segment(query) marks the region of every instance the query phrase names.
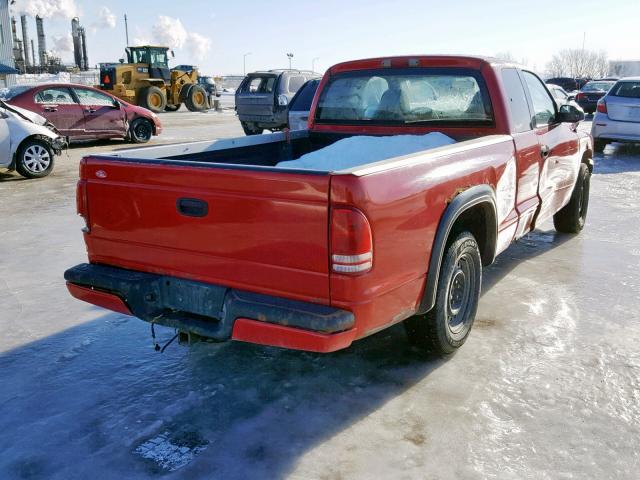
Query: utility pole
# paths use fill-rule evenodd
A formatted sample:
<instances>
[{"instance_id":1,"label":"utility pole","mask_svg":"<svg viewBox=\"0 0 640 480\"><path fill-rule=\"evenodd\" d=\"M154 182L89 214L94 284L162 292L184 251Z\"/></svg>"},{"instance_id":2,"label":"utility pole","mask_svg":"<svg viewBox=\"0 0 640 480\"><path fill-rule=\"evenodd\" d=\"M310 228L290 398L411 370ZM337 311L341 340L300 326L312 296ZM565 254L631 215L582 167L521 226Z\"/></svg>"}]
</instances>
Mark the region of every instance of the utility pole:
<instances>
[{"instance_id":1,"label":"utility pole","mask_svg":"<svg viewBox=\"0 0 640 480\"><path fill-rule=\"evenodd\" d=\"M243 55L243 75L246 76L246 57L252 54L251 52L248 52Z\"/></svg>"},{"instance_id":2,"label":"utility pole","mask_svg":"<svg viewBox=\"0 0 640 480\"><path fill-rule=\"evenodd\" d=\"M128 25L128 21L127 16L125 13L124 16L125 29L126 37L126 45L128 48L129 44L129 40Z\"/></svg>"},{"instance_id":3,"label":"utility pole","mask_svg":"<svg viewBox=\"0 0 640 480\"><path fill-rule=\"evenodd\" d=\"M293 69L292 68L292 59L294 56L294 54L292 53L288 53L285 55L287 55L289 62L289 70Z\"/></svg>"},{"instance_id":4,"label":"utility pole","mask_svg":"<svg viewBox=\"0 0 640 480\"><path fill-rule=\"evenodd\" d=\"M312 60L312 72L315 72L315 62L320 59L318 58L320 57L314 57Z\"/></svg>"}]
</instances>

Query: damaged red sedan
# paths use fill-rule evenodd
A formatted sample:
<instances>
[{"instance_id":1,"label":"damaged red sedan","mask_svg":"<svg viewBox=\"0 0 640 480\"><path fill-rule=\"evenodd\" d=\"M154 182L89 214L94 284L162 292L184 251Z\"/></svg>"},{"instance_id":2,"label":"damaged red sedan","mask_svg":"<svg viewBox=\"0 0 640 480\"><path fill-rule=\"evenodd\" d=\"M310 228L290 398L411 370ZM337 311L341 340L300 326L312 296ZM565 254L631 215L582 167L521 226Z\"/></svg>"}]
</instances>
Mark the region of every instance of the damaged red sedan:
<instances>
[{"instance_id":1,"label":"damaged red sedan","mask_svg":"<svg viewBox=\"0 0 640 480\"><path fill-rule=\"evenodd\" d=\"M123 138L136 143L146 143L155 135L159 135L163 129L158 115L144 108L135 106L113 96L88 86L65 83L50 83L39 85L26 85L11 87L3 95L5 101L10 104L30 110L43 116L58 129L61 135L68 137L71 142L118 138Z\"/></svg>"}]
</instances>

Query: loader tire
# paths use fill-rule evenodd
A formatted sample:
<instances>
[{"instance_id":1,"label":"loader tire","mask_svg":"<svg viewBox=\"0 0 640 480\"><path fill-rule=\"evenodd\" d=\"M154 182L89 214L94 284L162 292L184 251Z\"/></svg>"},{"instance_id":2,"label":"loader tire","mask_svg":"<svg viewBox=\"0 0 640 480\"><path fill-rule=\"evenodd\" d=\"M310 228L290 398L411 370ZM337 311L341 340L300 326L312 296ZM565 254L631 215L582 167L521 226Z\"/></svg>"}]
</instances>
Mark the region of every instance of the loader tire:
<instances>
[{"instance_id":1,"label":"loader tire","mask_svg":"<svg viewBox=\"0 0 640 480\"><path fill-rule=\"evenodd\" d=\"M585 163L581 163L576 181L569 203L555 214L553 218L555 228L558 232L565 233L578 233L583 229L585 224L589 201L590 181L591 174L588 167Z\"/></svg>"},{"instance_id":2,"label":"loader tire","mask_svg":"<svg viewBox=\"0 0 640 480\"><path fill-rule=\"evenodd\" d=\"M198 85L193 85L189 90L186 96L185 100L185 104L189 111L196 112L205 110L209 108L208 101L208 96L205 90L202 86Z\"/></svg>"},{"instance_id":3,"label":"loader tire","mask_svg":"<svg viewBox=\"0 0 640 480\"><path fill-rule=\"evenodd\" d=\"M140 99L139 101L140 105L155 113L159 113L164 111L167 105L167 101L166 96L163 90L158 87L154 86L150 86L143 89L140 94Z\"/></svg>"}]
</instances>

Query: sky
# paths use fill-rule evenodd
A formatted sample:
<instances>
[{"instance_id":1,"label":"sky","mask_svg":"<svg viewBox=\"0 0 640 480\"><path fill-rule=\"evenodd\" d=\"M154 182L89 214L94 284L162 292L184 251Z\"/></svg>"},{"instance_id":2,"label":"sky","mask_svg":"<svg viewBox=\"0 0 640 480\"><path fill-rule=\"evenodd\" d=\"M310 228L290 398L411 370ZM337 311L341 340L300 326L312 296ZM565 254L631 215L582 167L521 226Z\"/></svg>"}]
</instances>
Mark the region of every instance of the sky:
<instances>
[{"instance_id":1,"label":"sky","mask_svg":"<svg viewBox=\"0 0 640 480\"><path fill-rule=\"evenodd\" d=\"M610 59L640 59L640 0L583 0L573 3L543 0L532 2L498 0L485 1L355 0L285 0L269 2L250 0L228 2L185 0L178 1L160 0L149 1L111 0L105 4L87 0L14 0L13 12L39 13L44 17L48 50L54 50L67 62L72 63L70 20L76 14L87 31L88 52L90 64L116 61L123 56L126 44L124 14L128 16L130 44L147 43L163 43L173 48L176 56L173 64L196 64L206 74L242 74L245 57L247 71L288 66L287 53L293 53L292 67L310 70L315 59L315 69L322 72L337 62L361 58L393 55L447 53L493 55L507 52L515 59L542 73L551 56L563 48L582 48L606 51ZM35 38L35 20L29 19L30 38Z\"/></svg>"}]
</instances>

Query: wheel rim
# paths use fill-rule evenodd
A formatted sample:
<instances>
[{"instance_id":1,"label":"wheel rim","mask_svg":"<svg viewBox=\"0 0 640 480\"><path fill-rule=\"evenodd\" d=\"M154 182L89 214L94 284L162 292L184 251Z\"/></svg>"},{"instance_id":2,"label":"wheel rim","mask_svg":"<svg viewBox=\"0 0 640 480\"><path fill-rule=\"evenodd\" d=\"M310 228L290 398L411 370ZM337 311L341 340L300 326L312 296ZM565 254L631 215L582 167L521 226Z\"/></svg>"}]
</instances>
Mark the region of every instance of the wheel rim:
<instances>
[{"instance_id":1,"label":"wheel rim","mask_svg":"<svg viewBox=\"0 0 640 480\"><path fill-rule=\"evenodd\" d=\"M151 129L150 125L146 122L139 122L134 128L134 133L137 139L147 139L151 137Z\"/></svg>"},{"instance_id":2,"label":"wheel rim","mask_svg":"<svg viewBox=\"0 0 640 480\"><path fill-rule=\"evenodd\" d=\"M24 151L23 158L23 164L27 170L36 174L44 172L51 165L51 157L49 151L44 147L40 145L31 145Z\"/></svg>"},{"instance_id":3,"label":"wheel rim","mask_svg":"<svg viewBox=\"0 0 640 480\"><path fill-rule=\"evenodd\" d=\"M453 335L458 335L466 329L471 319L470 311L471 305L471 299L476 285L475 272L475 266L469 253L462 253L458 258L455 264L453 273L450 278L448 289L447 302L447 324L449 329Z\"/></svg>"},{"instance_id":4,"label":"wheel rim","mask_svg":"<svg viewBox=\"0 0 640 480\"><path fill-rule=\"evenodd\" d=\"M198 91L194 93L194 103L199 106L200 106L204 105L205 99L205 97L202 92Z\"/></svg>"},{"instance_id":5,"label":"wheel rim","mask_svg":"<svg viewBox=\"0 0 640 480\"><path fill-rule=\"evenodd\" d=\"M153 92L149 97L149 103L152 107L156 108L160 108L162 104L162 98L160 94Z\"/></svg>"}]
</instances>

